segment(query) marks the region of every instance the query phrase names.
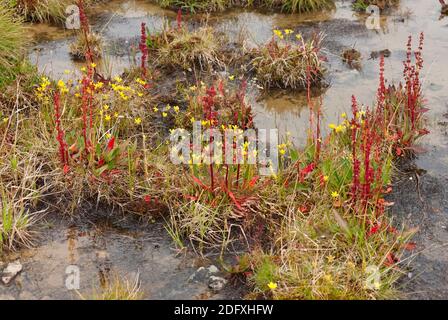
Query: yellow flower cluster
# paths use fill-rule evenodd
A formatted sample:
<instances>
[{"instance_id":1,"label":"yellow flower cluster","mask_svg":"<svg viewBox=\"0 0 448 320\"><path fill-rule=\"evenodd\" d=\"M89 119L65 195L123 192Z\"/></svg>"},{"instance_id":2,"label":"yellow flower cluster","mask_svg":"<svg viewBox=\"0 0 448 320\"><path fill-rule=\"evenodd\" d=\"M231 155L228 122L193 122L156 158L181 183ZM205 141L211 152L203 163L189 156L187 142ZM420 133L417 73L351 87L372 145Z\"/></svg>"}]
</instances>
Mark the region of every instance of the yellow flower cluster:
<instances>
[{"instance_id":1,"label":"yellow flower cluster","mask_svg":"<svg viewBox=\"0 0 448 320\"><path fill-rule=\"evenodd\" d=\"M64 81L63 80L59 80L57 84L57 85L59 89L62 94L65 94L69 92L69 90L66 85Z\"/></svg>"},{"instance_id":2,"label":"yellow flower cluster","mask_svg":"<svg viewBox=\"0 0 448 320\"><path fill-rule=\"evenodd\" d=\"M45 94L45 93L47 89L51 84L51 83L47 77L42 77L41 80L39 87L36 90L36 97L45 103L48 103L49 101L48 95L47 97Z\"/></svg>"},{"instance_id":3,"label":"yellow flower cluster","mask_svg":"<svg viewBox=\"0 0 448 320\"><path fill-rule=\"evenodd\" d=\"M135 81L136 82L141 85L144 86L148 83L147 82L139 78L136 78Z\"/></svg>"},{"instance_id":4,"label":"yellow flower cluster","mask_svg":"<svg viewBox=\"0 0 448 320\"><path fill-rule=\"evenodd\" d=\"M288 146L288 144L282 143L284 144L279 144L278 146L279 152L281 155L285 155L286 154L286 150Z\"/></svg>"},{"instance_id":5,"label":"yellow flower cluster","mask_svg":"<svg viewBox=\"0 0 448 320\"><path fill-rule=\"evenodd\" d=\"M294 30L290 29L284 29L283 31L278 29L274 29L273 32L279 39L284 39L285 35L288 36L294 33ZM301 39L301 38L300 34L297 34L296 37L297 39Z\"/></svg>"},{"instance_id":6,"label":"yellow flower cluster","mask_svg":"<svg viewBox=\"0 0 448 320\"><path fill-rule=\"evenodd\" d=\"M284 39L284 36L282 31L277 29L273 30L273 33L280 39Z\"/></svg>"},{"instance_id":7,"label":"yellow flower cluster","mask_svg":"<svg viewBox=\"0 0 448 320\"><path fill-rule=\"evenodd\" d=\"M334 124L333 123L329 125L329 128L333 130L338 133L345 132L348 127L350 127L350 124L348 120L344 120L342 124L338 125Z\"/></svg>"}]
</instances>

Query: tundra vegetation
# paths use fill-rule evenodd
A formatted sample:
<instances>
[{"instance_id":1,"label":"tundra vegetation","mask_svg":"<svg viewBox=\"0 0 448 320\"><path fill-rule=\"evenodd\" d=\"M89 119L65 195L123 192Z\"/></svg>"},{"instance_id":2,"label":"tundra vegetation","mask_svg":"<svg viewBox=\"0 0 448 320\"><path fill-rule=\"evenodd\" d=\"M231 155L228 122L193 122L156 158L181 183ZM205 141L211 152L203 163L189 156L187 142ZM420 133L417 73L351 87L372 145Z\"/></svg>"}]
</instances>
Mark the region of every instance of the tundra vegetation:
<instances>
[{"instance_id":1,"label":"tundra vegetation","mask_svg":"<svg viewBox=\"0 0 448 320\"><path fill-rule=\"evenodd\" d=\"M238 6L246 8L258 8L272 10L277 10L290 13L299 13L333 9L335 5L333 0L245 0L241 1L225 0L213 0L209 1L201 0L155 0L163 7L170 8L175 10L179 9L193 13L198 12L204 12L223 11L229 8Z\"/></svg>"},{"instance_id":2,"label":"tundra vegetation","mask_svg":"<svg viewBox=\"0 0 448 320\"><path fill-rule=\"evenodd\" d=\"M109 77L102 75L92 48L90 27L80 0L85 65L79 78L72 70L67 70L68 80L52 79L35 71L22 74L17 66L26 65L20 53L24 45L23 30L19 20L7 9L0 10L0 30L5 37L0 38L0 83L6 87L0 101L0 190L1 194L0 249L13 250L33 244L33 225L45 209L68 215L81 214L80 209L99 204L110 205L126 213L165 218L167 231L179 248L194 247L199 253L217 247L223 253L234 243L245 246L246 254L240 256L236 265L223 265L232 276L244 278L251 290L247 298L300 299L374 299L395 297L397 293L395 283L403 273L401 266L405 252L414 246L410 241L413 231L394 227L386 211L391 205L384 197L391 192L396 159L412 155L415 142L428 132L424 127L424 109L420 78L422 66L423 34L417 40L417 49L412 48L412 36L408 39L402 83L386 85L383 55L379 60L379 77L376 101L369 107L363 107L353 95L350 114L341 114L339 122L327 124L331 132L323 137L322 100L311 99L311 90L319 85L325 76L324 58L320 52L322 34L305 39L293 30L274 30L270 41L250 51L236 52L242 57L226 60L226 40L206 26L191 31L185 26L180 12L174 25L167 25L160 33L150 34L143 22L140 31L140 62L119 76ZM252 147L259 141L244 136L244 130L254 128L252 109L247 98L248 80L253 72L266 89L280 87L306 91L309 114L309 125L306 144L299 148L287 138L278 145L279 169L275 171L270 164L226 163L209 161L212 153L190 150L190 158L180 165L171 163L169 133L177 129L190 130L198 121L204 129L231 130L244 141L242 146L235 144L227 151L223 144L223 154L238 152L245 160L258 155ZM138 283L113 278L101 293L94 295L102 299L139 298ZM247 72L238 76L219 73L228 61L247 61ZM297 1L288 5L290 11L319 8L330 1ZM174 83L167 81L167 74L195 70ZM260 166L273 171L269 176L258 175ZM380 275L380 280L368 282L372 270Z\"/></svg>"}]
</instances>

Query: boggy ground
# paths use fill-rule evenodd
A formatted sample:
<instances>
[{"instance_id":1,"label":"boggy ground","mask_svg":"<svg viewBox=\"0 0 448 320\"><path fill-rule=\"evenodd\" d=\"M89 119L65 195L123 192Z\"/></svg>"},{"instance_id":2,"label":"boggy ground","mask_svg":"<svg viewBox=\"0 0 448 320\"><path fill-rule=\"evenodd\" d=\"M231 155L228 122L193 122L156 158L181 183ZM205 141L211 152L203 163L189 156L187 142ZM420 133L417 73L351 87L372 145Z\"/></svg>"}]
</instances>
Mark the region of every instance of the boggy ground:
<instances>
[{"instance_id":1,"label":"boggy ground","mask_svg":"<svg viewBox=\"0 0 448 320\"><path fill-rule=\"evenodd\" d=\"M237 282L231 281L224 289L217 291L209 288L209 276L228 276L223 271L215 255L201 257L190 251L176 249L165 229L163 221L155 222L141 217L120 214L109 208L101 206L88 214L71 219L55 213L47 215L34 229L40 234L36 238L37 248L22 250L20 252L0 255L1 267L6 267L7 263L20 260L23 270L9 286L0 285L0 299L88 299L97 297L107 281L113 280L116 276L131 282L138 278L142 299L239 299L243 297L245 289ZM68 290L65 284L69 276L66 269L72 265L78 266L80 270L80 290ZM219 271L210 274L196 275L201 267L208 268L214 265Z\"/></svg>"}]
</instances>

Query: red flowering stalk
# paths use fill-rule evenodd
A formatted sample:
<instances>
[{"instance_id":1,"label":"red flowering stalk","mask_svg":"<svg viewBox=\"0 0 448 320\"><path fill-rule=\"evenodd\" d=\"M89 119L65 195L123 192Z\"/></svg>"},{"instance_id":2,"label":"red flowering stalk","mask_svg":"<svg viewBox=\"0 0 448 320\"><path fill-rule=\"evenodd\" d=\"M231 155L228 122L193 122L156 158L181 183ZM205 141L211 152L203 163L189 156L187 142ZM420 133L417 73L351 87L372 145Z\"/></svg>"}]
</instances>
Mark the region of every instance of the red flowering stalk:
<instances>
[{"instance_id":1,"label":"red flowering stalk","mask_svg":"<svg viewBox=\"0 0 448 320\"><path fill-rule=\"evenodd\" d=\"M319 97L319 102L317 110L316 129L316 152L315 159L316 163L318 161L320 157L321 143L322 143L321 136L320 122L321 118L322 98L323 97Z\"/></svg>"},{"instance_id":2,"label":"red flowering stalk","mask_svg":"<svg viewBox=\"0 0 448 320\"><path fill-rule=\"evenodd\" d=\"M89 64L93 64L93 56L89 40L90 28L88 19L85 13L84 4L82 0L78 0L78 6L80 18L81 29L85 38L86 48L85 56L86 60Z\"/></svg>"},{"instance_id":3,"label":"red flowering stalk","mask_svg":"<svg viewBox=\"0 0 448 320\"><path fill-rule=\"evenodd\" d=\"M253 126L253 120L251 107L246 105L245 96L246 96L247 84L246 80L243 80L239 91L237 94L238 99L240 103L241 109L241 127L244 131L245 130ZM241 168L241 164L239 162L237 165L237 186L238 188ZM235 125L238 125L238 114L236 111L235 116L236 114L235 121Z\"/></svg>"},{"instance_id":4,"label":"red flowering stalk","mask_svg":"<svg viewBox=\"0 0 448 320\"><path fill-rule=\"evenodd\" d=\"M214 99L216 95L216 91L213 86L209 89L207 89L205 98L203 96L203 108L206 118L209 122L210 126L210 138L209 142L210 150L210 163L209 167L210 167L211 190L212 194L214 191L214 177L213 154L214 153L213 146L213 142L212 129L214 122L215 113L213 109L214 105Z\"/></svg>"},{"instance_id":5,"label":"red flowering stalk","mask_svg":"<svg viewBox=\"0 0 448 320\"><path fill-rule=\"evenodd\" d=\"M311 97L311 70L309 65L307 65L306 77L307 91L307 102L309 110L309 126L311 142L314 142L314 138L313 127L314 127L313 122L314 115L312 102Z\"/></svg>"},{"instance_id":6,"label":"red flowering stalk","mask_svg":"<svg viewBox=\"0 0 448 320\"><path fill-rule=\"evenodd\" d=\"M386 121L388 111L385 107L385 101L386 91L384 73L385 70L384 65L384 55L380 55L380 74L379 85L377 95L377 107L376 111L377 115L376 120L378 123L376 124L380 127L383 122L384 128L384 132L386 132L387 119Z\"/></svg>"},{"instance_id":7,"label":"red flowering stalk","mask_svg":"<svg viewBox=\"0 0 448 320\"><path fill-rule=\"evenodd\" d=\"M360 188L360 162L357 158L357 133L359 126L357 119L358 113L358 108L356 98L353 94L352 97L352 112L353 116L351 121L352 141L351 140L352 147L353 169L352 189L351 191L353 204L356 204L359 190Z\"/></svg>"},{"instance_id":8,"label":"red flowering stalk","mask_svg":"<svg viewBox=\"0 0 448 320\"><path fill-rule=\"evenodd\" d=\"M364 121L363 132L363 139L364 173L364 182L362 188L362 193L361 197L363 200L364 207L366 210L368 201L371 196L371 185L373 178L374 172L370 162L371 152L373 142L374 138L374 132L371 126L371 113L367 111L366 116Z\"/></svg>"},{"instance_id":9,"label":"red flowering stalk","mask_svg":"<svg viewBox=\"0 0 448 320\"><path fill-rule=\"evenodd\" d=\"M91 132L93 125L93 106L92 99L93 101L92 92L93 92L92 83L93 69L89 64L87 74L83 77L81 90L82 102L81 108L83 125L82 130L83 137L86 150L86 153L89 153L90 140L88 139L87 128L88 126Z\"/></svg>"},{"instance_id":10,"label":"red flowering stalk","mask_svg":"<svg viewBox=\"0 0 448 320\"><path fill-rule=\"evenodd\" d=\"M146 79L147 74L146 63L148 56L147 36L146 33L146 25L143 21L141 24L141 37L139 47L140 50L142 55L141 60L141 66L142 74Z\"/></svg>"},{"instance_id":11,"label":"red flowering stalk","mask_svg":"<svg viewBox=\"0 0 448 320\"><path fill-rule=\"evenodd\" d=\"M176 17L177 24L177 28L179 31L182 27L182 12L180 8L177 13L177 19Z\"/></svg>"},{"instance_id":12,"label":"red flowering stalk","mask_svg":"<svg viewBox=\"0 0 448 320\"><path fill-rule=\"evenodd\" d=\"M243 80L241 84L241 86L239 92L237 93L241 108L241 115L242 113L241 120L241 126L243 130L246 129L247 129L246 122L246 109L245 98L247 86L247 84L246 80ZM238 123L235 124L238 125Z\"/></svg>"},{"instance_id":13,"label":"red flowering stalk","mask_svg":"<svg viewBox=\"0 0 448 320\"><path fill-rule=\"evenodd\" d=\"M59 144L59 154L61 162L64 166L68 166L68 151L64 136L65 134L63 128L62 130L61 121L60 95L59 92L56 92L53 98L54 102L55 120L57 135L57 140Z\"/></svg>"},{"instance_id":14,"label":"red flowering stalk","mask_svg":"<svg viewBox=\"0 0 448 320\"><path fill-rule=\"evenodd\" d=\"M382 168L381 149L381 145L377 144L374 155L375 162L377 166L375 174L375 195L380 196L382 191L383 184L382 173Z\"/></svg>"}]
</instances>

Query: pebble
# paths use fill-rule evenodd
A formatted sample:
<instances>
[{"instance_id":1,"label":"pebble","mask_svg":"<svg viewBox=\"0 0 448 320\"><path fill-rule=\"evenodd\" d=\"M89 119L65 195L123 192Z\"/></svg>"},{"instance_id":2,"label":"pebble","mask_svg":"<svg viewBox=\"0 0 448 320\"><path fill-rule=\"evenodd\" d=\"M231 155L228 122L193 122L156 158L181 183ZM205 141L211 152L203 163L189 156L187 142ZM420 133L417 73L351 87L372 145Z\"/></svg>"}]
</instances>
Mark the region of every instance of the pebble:
<instances>
[{"instance_id":1,"label":"pebble","mask_svg":"<svg viewBox=\"0 0 448 320\"><path fill-rule=\"evenodd\" d=\"M216 292L222 290L226 284L227 282L227 280L221 277L213 276L212 275L209 279L209 285L208 283L209 288Z\"/></svg>"},{"instance_id":2,"label":"pebble","mask_svg":"<svg viewBox=\"0 0 448 320\"><path fill-rule=\"evenodd\" d=\"M216 266L212 265L211 264L208 268L208 270L210 274L214 274L219 272L219 270Z\"/></svg>"},{"instance_id":3,"label":"pebble","mask_svg":"<svg viewBox=\"0 0 448 320\"><path fill-rule=\"evenodd\" d=\"M190 275L189 282L204 282L209 275L209 270L203 267L199 267L191 276Z\"/></svg>"},{"instance_id":4,"label":"pebble","mask_svg":"<svg viewBox=\"0 0 448 320\"><path fill-rule=\"evenodd\" d=\"M22 265L18 259L17 261L9 263L8 265L3 271L1 279L4 284L6 285L10 283L22 270Z\"/></svg>"}]
</instances>

